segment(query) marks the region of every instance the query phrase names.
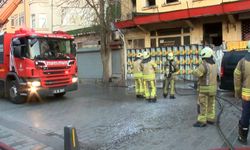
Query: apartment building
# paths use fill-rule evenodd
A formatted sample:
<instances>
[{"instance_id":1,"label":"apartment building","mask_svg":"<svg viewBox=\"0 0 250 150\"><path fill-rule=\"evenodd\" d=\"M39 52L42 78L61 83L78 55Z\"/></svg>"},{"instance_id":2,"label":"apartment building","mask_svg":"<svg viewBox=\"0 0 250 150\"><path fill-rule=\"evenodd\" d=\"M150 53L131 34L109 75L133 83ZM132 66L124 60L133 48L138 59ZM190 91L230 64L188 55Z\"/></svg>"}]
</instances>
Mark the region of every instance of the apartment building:
<instances>
[{"instance_id":1,"label":"apartment building","mask_svg":"<svg viewBox=\"0 0 250 150\"><path fill-rule=\"evenodd\" d=\"M72 2L65 0L22 0L18 7L9 18L8 21L4 26L2 30L9 32L13 32L17 29L22 28L20 27L27 28L32 28L39 32L50 32L58 30L67 31L91 26L93 21L90 19L93 19L93 11L89 8L86 7L86 3L83 1L76 1Z\"/></svg>"},{"instance_id":2,"label":"apartment building","mask_svg":"<svg viewBox=\"0 0 250 150\"><path fill-rule=\"evenodd\" d=\"M162 46L173 46L195 44L212 44L219 47L224 42L233 41L250 40L250 0L127 0L122 0L122 15L121 20L116 23L116 27L122 30L125 35L125 37L127 44L127 48L161 47Z\"/></svg>"},{"instance_id":3,"label":"apartment building","mask_svg":"<svg viewBox=\"0 0 250 150\"><path fill-rule=\"evenodd\" d=\"M16 9L9 18L7 23L3 26L2 31L3 32L7 32L11 33L18 29L22 27L29 27L30 22L29 13L30 15L29 8L29 0L22 0L22 1L18 6Z\"/></svg>"}]
</instances>

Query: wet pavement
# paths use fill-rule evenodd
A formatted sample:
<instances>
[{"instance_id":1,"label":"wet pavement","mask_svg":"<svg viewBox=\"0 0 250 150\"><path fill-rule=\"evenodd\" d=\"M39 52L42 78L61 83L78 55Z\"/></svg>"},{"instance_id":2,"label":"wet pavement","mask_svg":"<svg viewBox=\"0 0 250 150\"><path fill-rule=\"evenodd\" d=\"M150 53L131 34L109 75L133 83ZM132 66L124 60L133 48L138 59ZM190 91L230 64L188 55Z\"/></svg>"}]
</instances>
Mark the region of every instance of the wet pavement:
<instances>
[{"instance_id":1,"label":"wet pavement","mask_svg":"<svg viewBox=\"0 0 250 150\"><path fill-rule=\"evenodd\" d=\"M181 150L185 149L190 150L196 150L217 148L225 146L223 139L219 135L215 125L209 125L204 128L193 128L192 125L196 120L197 112L195 91L190 88L187 83L177 83L177 92L183 95L176 95L176 99L162 99L162 89L158 89L158 101L155 103L149 103L141 99L135 99L133 88L115 87L104 87L100 84L96 83L82 83L77 92L68 93L63 99L57 99L50 97L45 98L42 103L33 102L28 104L18 105L13 104L3 99L0 100L0 141L10 145L17 149L27 150L34 149L46 149L63 150L63 130L64 126L69 125L75 126L82 149L109 149L152 150ZM237 129L237 123L241 113L229 103L223 102L224 107L224 111L221 117L221 122L222 129L232 144L236 146L242 146L236 141ZM232 93L228 92L220 93L223 97L228 99L233 103ZM24 138L26 140L19 141ZM3 136L4 134L9 136Z\"/></svg>"}]
</instances>

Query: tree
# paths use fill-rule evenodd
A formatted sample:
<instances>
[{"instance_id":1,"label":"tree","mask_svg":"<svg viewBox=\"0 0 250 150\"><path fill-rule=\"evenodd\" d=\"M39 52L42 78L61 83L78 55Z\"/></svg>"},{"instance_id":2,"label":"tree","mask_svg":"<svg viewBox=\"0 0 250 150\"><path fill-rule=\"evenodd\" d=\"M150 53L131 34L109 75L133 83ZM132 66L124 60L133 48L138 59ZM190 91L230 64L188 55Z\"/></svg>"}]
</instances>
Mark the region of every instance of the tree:
<instances>
[{"instance_id":1,"label":"tree","mask_svg":"<svg viewBox=\"0 0 250 150\"><path fill-rule=\"evenodd\" d=\"M109 45L111 41L112 30L111 29L111 24L113 20L112 10L112 6L114 6L114 4L112 0L86 0L86 2L90 7L94 9L95 12L97 17L97 21L100 27L99 34L100 32L101 46L101 55L103 67L103 80L104 82L108 82L111 76L111 53L112 55L111 50Z\"/></svg>"},{"instance_id":2,"label":"tree","mask_svg":"<svg viewBox=\"0 0 250 150\"><path fill-rule=\"evenodd\" d=\"M95 16L92 19L92 24L96 27L96 32L99 33L100 37L100 43L101 47L100 50L103 67L103 81L105 82L109 82L112 73L111 60L112 52L110 46L111 39L112 35L112 22L114 22L116 17L117 9L116 9L118 0L66 0L62 1L59 2L62 2L58 5L69 5L74 7L79 8L79 4L84 9L91 7L93 12L94 11ZM84 13L85 15L88 13Z\"/></svg>"}]
</instances>

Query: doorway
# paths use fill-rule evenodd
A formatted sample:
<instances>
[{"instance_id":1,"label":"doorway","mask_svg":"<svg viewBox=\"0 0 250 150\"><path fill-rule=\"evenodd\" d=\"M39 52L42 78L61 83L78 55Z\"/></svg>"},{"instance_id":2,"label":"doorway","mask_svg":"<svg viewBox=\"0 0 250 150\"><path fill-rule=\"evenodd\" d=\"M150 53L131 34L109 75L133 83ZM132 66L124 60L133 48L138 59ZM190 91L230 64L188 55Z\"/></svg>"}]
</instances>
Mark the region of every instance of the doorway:
<instances>
[{"instance_id":1,"label":"doorway","mask_svg":"<svg viewBox=\"0 0 250 150\"><path fill-rule=\"evenodd\" d=\"M215 46L220 46L222 43L222 23L207 23L209 24L204 24L203 27L203 34L204 32L203 40L203 44L208 45L206 44L211 44Z\"/></svg>"}]
</instances>

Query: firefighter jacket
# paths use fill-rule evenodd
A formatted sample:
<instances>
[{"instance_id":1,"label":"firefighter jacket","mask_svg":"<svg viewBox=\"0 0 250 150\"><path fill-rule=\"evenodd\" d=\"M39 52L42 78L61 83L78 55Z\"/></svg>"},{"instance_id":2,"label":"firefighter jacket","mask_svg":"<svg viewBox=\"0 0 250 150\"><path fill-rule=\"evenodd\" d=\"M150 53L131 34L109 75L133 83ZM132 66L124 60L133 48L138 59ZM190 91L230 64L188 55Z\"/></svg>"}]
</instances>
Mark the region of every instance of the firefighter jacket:
<instances>
[{"instance_id":1,"label":"firefighter jacket","mask_svg":"<svg viewBox=\"0 0 250 150\"><path fill-rule=\"evenodd\" d=\"M242 58L238 63L234 71L234 81L235 97L241 98L246 101L250 101L250 60L246 60L246 58Z\"/></svg>"},{"instance_id":2,"label":"firefighter jacket","mask_svg":"<svg viewBox=\"0 0 250 150\"><path fill-rule=\"evenodd\" d=\"M135 60L132 64L132 72L134 76L134 78L141 78L143 76L142 72L142 68L141 64L142 60L140 59Z\"/></svg>"},{"instance_id":3,"label":"firefighter jacket","mask_svg":"<svg viewBox=\"0 0 250 150\"><path fill-rule=\"evenodd\" d=\"M198 89L200 93L207 94L211 96L216 95L217 87L217 66L216 64L212 64L208 63L207 62L203 60L202 63L191 73L195 76L198 77L198 83L199 89Z\"/></svg>"},{"instance_id":4,"label":"firefighter jacket","mask_svg":"<svg viewBox=\"0 0 250 150\"><path fill-rule=\"evenodd\" d=\"M175 79L176 74L179 70L179 68L178 64L174 61L166 61L164 65L165 77L169 79Z\"/></svg>"},{"instance_id":5,"label":"firefighter jacket","mask_svg":"<svg viewBox=\"0 0 250 150\"><path fill-rule=\"evenodd\" d=\"M157 68L157 64L155 63L156 62L150 59L145 59L147 60L143 60L141 64L143 72L143 79L146 80L154 80L155 78L155 73Z\"/></svg>"}]
</instances>

